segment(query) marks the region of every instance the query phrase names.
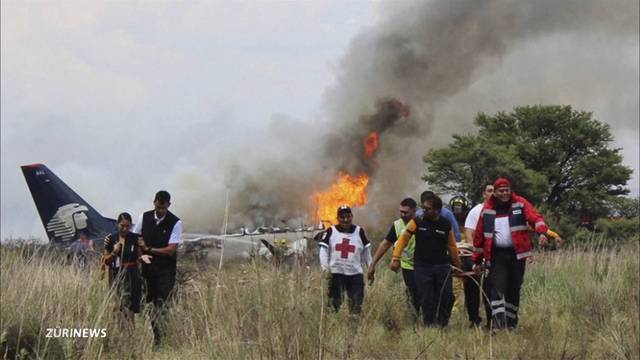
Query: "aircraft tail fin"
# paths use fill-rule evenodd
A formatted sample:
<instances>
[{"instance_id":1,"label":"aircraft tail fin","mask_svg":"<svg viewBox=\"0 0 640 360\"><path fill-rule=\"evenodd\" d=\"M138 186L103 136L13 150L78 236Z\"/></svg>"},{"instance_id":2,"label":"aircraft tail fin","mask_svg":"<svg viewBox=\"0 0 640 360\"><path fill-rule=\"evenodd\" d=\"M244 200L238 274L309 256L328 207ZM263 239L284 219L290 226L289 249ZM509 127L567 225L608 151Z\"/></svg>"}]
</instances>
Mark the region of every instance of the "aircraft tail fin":
<instances>
[{"instance_id":1,"label":"aircraft tail fin","mask_svg":"<svg viewBox=\"0 0 640 360\"><path fill-rule=\"evenodd\" d=\"M84 232L92 240L102 240L106 235L116 230L116 220L106 218L101 215L90 205L68 186L43 164L32 164L20 166L43 224L51 242L58 243L65 243L76 239L80 232Z\"/></svg>"}]
</instances>

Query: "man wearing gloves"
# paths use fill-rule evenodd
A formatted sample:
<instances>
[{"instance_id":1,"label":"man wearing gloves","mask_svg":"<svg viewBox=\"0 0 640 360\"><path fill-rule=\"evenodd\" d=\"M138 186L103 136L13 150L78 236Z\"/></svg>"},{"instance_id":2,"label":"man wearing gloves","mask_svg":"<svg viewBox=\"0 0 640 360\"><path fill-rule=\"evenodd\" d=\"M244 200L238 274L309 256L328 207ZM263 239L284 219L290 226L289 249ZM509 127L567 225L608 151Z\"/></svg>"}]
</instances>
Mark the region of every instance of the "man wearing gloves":
<instances>
[{"instance_id":1,"label":"man wearing gloves","mask_svg":"<svg viewBox=\"0 0 640 360\"><path fill-rule=\"evenodd\" d=\"M323 233L320 242L320 264L323 271L329 273L329 296L332 307L338 312L342 302L342 293L346 290L349 300L349 311L353 314L360 314L364 296L364 286L362 260L368 267L372 260L370 249L371 245L365 234L364 228L352 224L353 216L351 209L348 205L342 205L337 209L338 224L330 227Z\"/></svg>"}]
</instances>

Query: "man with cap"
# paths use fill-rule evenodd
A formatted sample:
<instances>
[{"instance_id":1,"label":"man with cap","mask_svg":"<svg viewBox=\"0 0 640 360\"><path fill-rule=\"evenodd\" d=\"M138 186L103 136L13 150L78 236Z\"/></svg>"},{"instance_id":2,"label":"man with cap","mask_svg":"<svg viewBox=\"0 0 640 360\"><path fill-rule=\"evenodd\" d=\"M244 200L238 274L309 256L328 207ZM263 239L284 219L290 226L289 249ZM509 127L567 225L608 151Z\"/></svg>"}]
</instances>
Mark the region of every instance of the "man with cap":
<instances>
[{"instance_id":1,"label":"man with cap","mask_svg":"<svg viewBox=\"0 0 640 360\"><path fill-rule=\"evenodd\" d=\"M142 274L146 281L147 301L152 303L154 307L154 313L151 320L154 336L154 344L159 345L163 326L164 314L175 284L177 260L177 247L182 241L182 223L180 219L168 210L170 203L170 195L167 191L161 190L156 193L154 200L154 209L143 213L133 228L132 232L141 235L139 245L144 254L150 255L152 259L150 264L143 264Z\"/></svg>"},{"instance_id":2,"label":"man with cap","mask_svg":"<svg viewBox=\"0 0 640 360\"><path fill-rule=\"evenodd\" d=\"M319 254L322 271L329 274L329 296L332 307L338 312L342 302L342 294L345 290L348 296L350 313L360 314L364 296L364 286L362 260L369 267L372 261L370 248L371 244L367 238L364 230L359 226L352 224L353 216L351 208L347 205L342 205L337 209L338 225L333 225L324 232L319 243L320 249Z\"/></svg>"},{"instance_id":3,"label":"man with cap","mask_svg":"<svg viewBox=\"0 0 640 360\"><path fill-rule=\"evenodd\" d=\"M478 273L482 271L482 263L484 259L484 266L489 268L489 276L491 283L490 295L493 327L499 329L516 329L518 322L518 314L520 299L520 291L524 276L526 259L531 256L532 244L528 229L528 223L539 236L539 242L543 243L547 242L545 234L548 229L543 218L526 199L512 192L510 180L503 178L499 178L493 183L494 191L493 195L484 203L476 229L474 237L474 253L472 258L474 263L474 270Z\"/></svg>"}]
</instances>

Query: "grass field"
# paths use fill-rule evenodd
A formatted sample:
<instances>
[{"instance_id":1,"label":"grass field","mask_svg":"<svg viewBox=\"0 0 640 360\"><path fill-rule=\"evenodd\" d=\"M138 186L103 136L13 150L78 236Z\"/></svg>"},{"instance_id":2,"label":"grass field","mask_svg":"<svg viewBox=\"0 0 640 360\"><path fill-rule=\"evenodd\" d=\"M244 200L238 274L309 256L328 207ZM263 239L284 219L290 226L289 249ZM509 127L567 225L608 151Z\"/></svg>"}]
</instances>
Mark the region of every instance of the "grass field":
<instances>
[{"instance_id":1,"label":"grass field","mask_svg":"<svg viewBox=\"0 0 640 360\"><path fill-rule=\"evenodd\" d=\"M639 240L635 237L617 246L601 248L595 240L591 246L536 254L533 264L528 266L522 293L519 328L512 332L500 332L492 336L481 329L470 329L462 307L455 311L447 330L425 329L416 325L406 304L401 275L390 272L381 263L375 285L366 287L365 303L362 316L356 319L346 312L346 306L337 314L327 311L323 279L316 265L279 269L262 261L228 264L219 274L215 266L201 266L183 261L179 287L170 314L166 341L157 349L152 348L152 335L146 312L138 316L135 330L131 333L124 331L121 314L115 310L115 300L100 277L98 265L81 274L65 263L62 255L54 251L27 247L1 246L0 340L3 355L8 358L36 358L119 359L126 358L321 359L638 359L640 351L639 326L640 287ZM49 338L45 336L49 327L107 329L106 338Z\"/></svg>"}]
</instances>

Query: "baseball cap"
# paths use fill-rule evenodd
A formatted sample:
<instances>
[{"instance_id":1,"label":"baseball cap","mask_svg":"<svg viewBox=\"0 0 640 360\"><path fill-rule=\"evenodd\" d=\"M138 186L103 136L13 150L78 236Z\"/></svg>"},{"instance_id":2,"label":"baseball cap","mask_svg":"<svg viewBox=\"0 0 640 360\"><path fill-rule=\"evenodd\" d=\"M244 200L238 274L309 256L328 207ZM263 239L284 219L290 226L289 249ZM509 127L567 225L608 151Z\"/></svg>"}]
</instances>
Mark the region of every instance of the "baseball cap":
<instances>
[{"instance_id":1,"label":"baseball cap","mask_svg":"<svg viewBox=\"0 0 640 360\"><path fill-rule=\"evenodd\" d=\"M352 211L350 207L348 205L344 204L338 208L337 213L339 216L342 213L352 213Z\"/></svg>"}]
</instances>

